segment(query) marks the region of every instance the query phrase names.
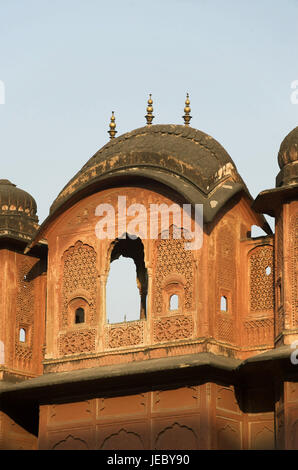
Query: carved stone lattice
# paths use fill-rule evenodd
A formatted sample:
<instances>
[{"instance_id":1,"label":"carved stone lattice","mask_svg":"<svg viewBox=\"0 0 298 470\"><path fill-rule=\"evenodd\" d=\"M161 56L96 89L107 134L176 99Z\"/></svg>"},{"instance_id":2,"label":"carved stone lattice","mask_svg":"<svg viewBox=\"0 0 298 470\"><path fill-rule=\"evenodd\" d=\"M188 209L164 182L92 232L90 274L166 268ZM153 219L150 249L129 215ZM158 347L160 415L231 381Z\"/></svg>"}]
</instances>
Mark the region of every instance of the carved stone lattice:
<instances>
[{"instance_id":1,"label":"carved stone lattice","mask_svg":"<svg viewBox=\"0 0 298 470\"><path fill-rule=\"evenodd\" d=\"M68 317L68 306L69 302L83 291L88 293L89 313L90 324L94 323L96 307L96 294L97 290L96 283L97 278L96 261L96 251L90 246L78 241L75 245L69 248L65 253L63 259L64 263L63 270L62 309L61 328L66 328L70 326L70 320Z\"/></svg>"},{"instance_id":2,"label":"carved stone lattice","mask_svg":"<svg viewBox=\"0 0 298 470\"><path fill-rule=\"evenodd\" d=\"M18 265L18 279L17 286L16 309L16 321L15 344L15 355L16 359L28 362L32 359L33 349L33 344L32 340L34 333L34 282L32 270L36 260L29 258L21 261ZM26 341L21 343L19 339L20 332L20 328L24 328L26 333Z\"/></svg>"},{"instance_id":3,"label":"carved stone lattice","mask_svg":"<svg viewBox=\"0 0 298 470\"><path fill-rule=\"evenodd\" d=\"M276 230L275 234L276 240L276 282L281 283L280 288L281 292L283 288L282 284L283 282L283 271L282 273L283 265L283 219L281 215L277 219L276 226ZM278 300L277 305L277 324L276 326L277 330L277 334L281 332L283 328L284 324L284 313L282 305L282 295L278 294L277 297ZM280 286L277 286L278 291Z\"/></svg>"},{"instance_id":4,"label":"carved stone lattice","mask_svg":"<svg viewBox=\"0 0 298 470\"><path fill-rule=\"evenodd\" d=\"M163 289L166 278L172 274L180 274L184 280L184 310L191 310L193 303L193 258L190 250L185 250L185 239L173 239L171 232L169 239L159 239L157 246L157 250L156 269L154 281L154 304L155 312L158 316L162 313L163 303Z\"/></svg>"},{"instance_id":5,"label":"carved stone lattice","mask_svg":"<svg viewBox=\"0 0 298 470\"><path fill-rule=\"evenodd\" d=\"M106 343L108 348L116 348L134 346L143 343L143 322L135 322L132 324L112 326L106 328Z\"/></svg>"},{"instance_id":6,"label":"carved stone lattice","mask_svg":"<svg viewBox=\"0 0 298 470\"><path fill-rule=\"evenodd\" d=\"M217 335L218 339L231 343L234 343L235 338L233 324L234 326L235 298L235 290L236 268L235 261L236 257L235 248L235 238L233 232L225 225L219 229L217 236L217 248L218 252L217 265L217 296L216 300L217 306L217 316L216 320L217 326ZM221 297L224 293L222 292L229 293L228 306L228 312L220 312Z\"/></svg>"},{"instance_id":7,"label":"carved stone lattice","mask_svg":"<svg viewBox=\"0 0 298 470\"><path fill-rule=\"evenodd\" d=\"M272 310L274 306L273 271L273 250L271 246L265 246L255 248L249 258L250 276L250 310L255 311ZM267 275L266 269L269 267L270 271Z\"/></svg>"},{"instance_id":8,"label":"carved stone lattice","mask_svg":"<svg viewBox=\"0 0 298 470\"><path fill-rule=\"evenodd\" d=\"M61 355L65 355L81 353L93 351L95 350L95 330L85 329L86 330L73 331L60 336L59 341L59 352Z\"/></svg>"},{"instance_id":9,"label":"carved stone lattice","mask_svg":"<svg viewBox=\"0 0 298 470\"><path fill-rule=\"evenodd\" d=\"M218 264L217 281L219 289L233 290L234 286L236 270L235 263L235 238L233 234L227 227L223 226L219 231L217 236L218 256Z\"/></svg>"},{"instance_id":10,"label":"carved stone lattice","mask_svg":"<svg viewBox=\"0 0 298 470\"><path fill-rule=\"evenodd\" d=\"M266 318L262 319L250 320L244 323L245 337L246 335L245 342L251 346L261 345L264 346L272 345L274 337L274 322L273 318Z\"/></svg>"},{"instance_id":11,"label":"carved stone lattice","mask_svg":"<svg viewBox=\"0 0 298 470\"><path fill-rule=\"evenodd\" d=\"M298 322L298 283L297 279L298 271L298 217L296 214L293 219L291 233L291 238L292 248L291 259L292 281L292 322L293 326L297 326Z\"/></svg>"},{"instance_id":12,"label":"carved stone lattice","mask_svg":"<svg viewBox=\"0 0 298 470\"><path fill-rule=\"evenodd\" d=\"M276 225L276 230L275 234L277 243L276 244L276 277L277 279L281 277L282 276L283 256L283 219L281 215L277 218Z\"/></svg>"},{"instance_id":13,"label":"carved stone lattice","mask_svg":"<svg viewBox=\"0 0 298 470\"><path fill-rule=\"evenodd\" d=\"M230 318L223 318L223 314L219 314L217 318L218 338L224 341L231 343L234 341L233 322L234 321Z\"/></svg>"},{"instance_id":14,"label":"carved stone lattice","mask_svg":"<svg viewBox=\"0 0 298 470\"><path fill-rule=\"evenodd\" d=\"M177 315L163 318L154 322L154 340L157 342L162 342L190 338L193 333L193 322L191 317L184 315Z\"/></svg>"}]
</instances>

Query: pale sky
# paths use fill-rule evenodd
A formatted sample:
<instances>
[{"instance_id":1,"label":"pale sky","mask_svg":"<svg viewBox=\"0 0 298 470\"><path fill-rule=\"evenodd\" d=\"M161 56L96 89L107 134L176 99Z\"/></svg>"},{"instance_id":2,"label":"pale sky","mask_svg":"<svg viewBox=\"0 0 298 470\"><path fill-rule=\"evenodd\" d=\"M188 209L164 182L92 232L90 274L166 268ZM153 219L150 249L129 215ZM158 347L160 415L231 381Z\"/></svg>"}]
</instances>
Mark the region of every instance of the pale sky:
<instances>
[{"instance_id":1,"label":"pale sky","mask_svg":"<svg viewBox=\"0 0 298 470\"><path fill-rule=\"evenodd\" d=\"M0 145L1 165L0 178L6 178L32 194L37 203L40 223L47 217L50 206L62 188L96 151L110 139L107 133L111 110L115 111L118 135L145 125L146 103L150 92L154 101L154 124L168 123L183 124L182 116L186 92L190 94L192 119L191 125L213 136L229 152L254 198L261 191L275 186L275 177L278 172L277 153L281 142L287 133L298 125L298 104L291 103L291 83L298 79L298 0L70 0L0 0L0 80L5 86L5 104L0 104Z\"/></svg>"}]
</instances>

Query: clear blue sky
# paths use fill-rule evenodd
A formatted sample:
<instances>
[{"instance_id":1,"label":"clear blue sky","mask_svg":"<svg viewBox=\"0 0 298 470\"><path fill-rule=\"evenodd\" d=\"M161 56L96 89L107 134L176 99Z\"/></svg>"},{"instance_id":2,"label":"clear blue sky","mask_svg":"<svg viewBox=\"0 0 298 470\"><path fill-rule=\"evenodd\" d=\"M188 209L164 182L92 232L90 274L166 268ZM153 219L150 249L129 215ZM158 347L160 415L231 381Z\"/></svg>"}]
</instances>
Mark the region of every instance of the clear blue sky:
<instances>
[{"instance_id":1,"label":"clear blue sky","mask_svg":"<svg viewBox=\"0 0 298 470\"><path fill-rule=\"evenodd\" d=\"M145 125L147 93L153 93L155 123L181 123L186 92L190 93L192 113L191 125L213 136L226 148L254 197L260 191L274 186L277 172L277 153L281 140L298 122L298 106L291 103L291 82L298 79L298 0L292 0L113 0L0 0L0 78L6 86L6 103L0 106L0 132L1 178L7 178L33 195L37 202L40 222L47 216L49 207L61 189L94 153L108 141L108 124L112 109L116 113L118 135Z\"/></svg>"},{"instance_id":2,"label":"clear blue sky","mask_svg":"<svg viewBox=\"0 0 298 470\"><path fill-rule=\"evenodd\" d=\"M6 84L5 104L0 106L0 145L1 165L0 178L7 178L33 195L37 202L40 222L48 215L49 207L62 188L93 154L108 141L108 124L112 109L116 113L118 135L144 125L148 93L153 93L155 123L181 123L186 92L190 93L193 126L211 135L221 143L232 157L254 198L261 190L273 187L278 170L277 154L281 141L290 130L298 125L298 106L291 103L291 83L298 78L298 0L65 0L0 0L0 80ZM129 313L129 306L118 315Z\"/></svg>"}]
</instances>

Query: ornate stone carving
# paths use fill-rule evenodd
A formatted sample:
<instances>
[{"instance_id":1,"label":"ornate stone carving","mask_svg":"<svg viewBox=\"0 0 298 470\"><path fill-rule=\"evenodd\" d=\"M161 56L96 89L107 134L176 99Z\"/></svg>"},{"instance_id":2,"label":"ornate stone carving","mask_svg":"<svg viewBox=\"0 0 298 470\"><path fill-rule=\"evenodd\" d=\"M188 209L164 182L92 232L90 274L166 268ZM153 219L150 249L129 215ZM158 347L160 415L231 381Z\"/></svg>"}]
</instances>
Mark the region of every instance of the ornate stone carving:
<instances>
[{"instance_id":1,"label":"ornate stone carving","mask_svg":"<svg viewBox=\"0 0 298 470\"><path fill-rule=\"evenodd\" d=\"M292 218L291 231L291 243L292 245L291 256L292 286L292 324L295 328L298 323L298 279L297 281L298 273L298 215L297 214Z\"/></svg>"},{"instance_id":2,"label":"ornate stone carving","mask_svg":"<svg viewBox=\"0 0 298 470\"><path fill-rule=\"evenodd\" d=\"M163 306L163 290L167 277L173 274L179 274L184 280L184 310L190 310L193 305L193 258L190 250L185 250L185 241L183 238L179 239L173 239L173 232L170 231L169 239L159 239L157 245L156 268L154 282L154 306L155 314L158 315L162 314Z\"/></svg>"},{"instance_id":3,"label":"ornate stone carving","mask_svg":"<svg viewBox=\"0 0 298 470\"><path fill-rule=\"evenodd\" d=\"M275 244L275 248L276 252L275 263L276 269L275 274L276 286L276 303L277 311L276 332L276 336L283 330L284 324L284 312L282 304L283 277L283 218L281 214L276 219Z\"/></svg>"},{"instance_id":4,"label":"ornate stone carving","mask_svg":"<svg viewBox=\"0 0 298 470\"><path fill-rule=\"evenodd\" d=\"M61 440L52 446L52 450L88 450L88 446L86 442L82 439L75 436L69 435L65 438L66 439Z\"/></svg>"},{"instance_id":5,"label":"ornate stone carving","mask_svg":"<svg viewBox=\"0 0 298 470\"><path fill-rule=\"evenodd\" d=\"M127 324L123 324L112 326L106 327L106 344L108 348L116 348L134 346L143 343L143 334L144 326L142 321L135 322L131 322Z\"/></svg>"},{"instance_id":6,"label":"ornate stone carving","mask_svg":"<svg viewBox=\"0 0 298 470\"><path fill-rule=\"evenodd\" d=\"M105 438L100 447L101 450L144 450L144 446L142 438L139 434L122 428L117 432L111 434Z\"/></svg>"},{"instance_id":7,"label":"ornate stone carving","mask_svg":"<svg viewBox=\"0 0 298 470\"><path fill-rule=\"evenodd\" d=\"M18 277L16 303L16 320L15 343L15 358L22 361L23 365L32 359L33 349L33 342L32 340L34 332L34 265L37 261L29 257L18 262ZM20 328L24 328L26 333L26 342L20 342L19 337Z\"/></svg>"},{"instance_id":8,"label":"ornate stone carving","mask_svg":"<svg viewBox=\"0 0 298 470\"><path fill-rule=\"evenodd\" d=\"M80 329L80 330L69 332L59 337L59 351L60 355L65 355L81 353L87 352L91 352L95 350L95 334L96 336L95 330L85 329L84 330Z\"/></svg>"},{"instance_id":9,"label":"ornate stone carving","mask_svg":"<svg viewBox=\"0 0 298 470\"><path fill-rule=\"evenodd\" d=\"M257 345L271 345L273 341L274 333L274 322L273 318L264 318L262 319L257 319L253 320L245 321L244 325L245 335L245 339L246 343L250 346Z\"/></svg>"},{"instance_id":10,"label":"ornate stone carving","mask_svg":"<svg viewBox=\"0 0 298 470\"><path fill-rule=\"evenodd\" d=\"M174 341L172 340L186 339L192 337L193 331L193 321L191 317L184 315L176 315L174 316L168 316L154 322L154 341L157 342Z\"/></svg>"},{"instance_id":11,"label":"ornate stone carving","mask_svg":"<svg viewBox=\"0 0 298 470\"><path fill-rule=\"evenodd\" d=\"M250 255L249 260L250 286L250 310L255 311L272 310L274 306L273 271L273 247L269 245L255 248ZM271 269L269 273L265 272L267 268Z\"/></svg>"},{"instance_id":12,"label":"ornate stone carving","mask_svg":"<svg viewBox=\"0 0 298 470\"><path fill-rule=\"evenodd\" d=\"M177 422L172 425L166 427L158 434L156 438L155 449L158 450L198 450L198 440L196 434L193 429L187 426L179 424Z\"/></svg>"},{"instance_id":13,"label":"ornate stone carving","mask_svg":"<svg viewBox=\"0 0 298 470\"><path fill-rule=\"evenodd\" d=\"M234 342L233 319L231 318L226 318L222 317L226 314L220 314L217 316L217 320L218 338L220 339L227 342L232 343Z\"/></svg>"},{"instance_id":14,"label":"ornate stone carving","mask_svg":"<svg viewBox=\"0 0 298 470\"><path fill-rule=\"evenodd\" d=\"M217 335L218 339L232 344L235 340L234 329L235 295L235 290L236 268L235 261L236 257L235 248L235 237L232 231L224 224L219 230L217 236L217 276L216 280L217 286L217 298L216 296L217 312L216 319ZM221 297L223 294L228 297L228 312L220 312Z\"/></svg>"},{"instance_id":15,"label":"ornate stone carving","mask_svg":"<svg viewBox=\"0 0 298 470\"><path fill-rule=\"evenodd\" d=\"M230 229L226 226L222 226L218 232L217 236L218 256L218 265L217 278L218 288L225 289L230 291L234 289L236 268L235 263L235 239L234 235Z\"/></svg>"},{"instance_id":16,"label":"ornate stone carving","mask_svg":"<svg viewBox=\"0 0 298 470\"><path fill-rule=\"evenodd\" d=\"M283 255L283 219L281 214L276 220L276 230L275 234L276 238L276 279L282 277Z\"/></svg>"},{"instance_id":17,"label":"ornate stone carving","mask_svg":"<svg viewBox=\"0 0 298 470\"><path fill-rule=\"evenodd\" d=\"M72 324L68 316L68 306L69 302L83 291L87 292L89 297L88 301L90 309L89 312L89 319L91 324L94 324L96 307L96 295L97 289L96 282L97 278L96 261L96 253L92 246L84 244L79 240L75 245L71 247L64 253L63 260L62 302L62 309L61 328L67 328Z\"/></svg>"}]
</instances>

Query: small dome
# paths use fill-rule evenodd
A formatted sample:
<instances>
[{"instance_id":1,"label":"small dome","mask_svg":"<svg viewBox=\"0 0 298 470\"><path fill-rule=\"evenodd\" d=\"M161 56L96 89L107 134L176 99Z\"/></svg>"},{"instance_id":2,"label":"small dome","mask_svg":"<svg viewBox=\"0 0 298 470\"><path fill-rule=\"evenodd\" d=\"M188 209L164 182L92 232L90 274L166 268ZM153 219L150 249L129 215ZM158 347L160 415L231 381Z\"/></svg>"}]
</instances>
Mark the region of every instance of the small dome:
<instances>
[{"instance_id":1,"label":"small dome","mask_svg":"<svg viewBox=\"0 0 298 470\"><path fill-rule=\"evenodd\" d=\"M16 187L17 186L6 179L0 179L0 215L11 214L16 214L16 213L29 216L30 217L36 217L37 207L36 202L32 196L23 190Z\"/></svg>"},{"instance_id":2,"label":"small dome","mask_svg":"<svg viewBox=\"0 0 298 470\"><path fill-rule=\"evenodd\" d=\"M280 148L278 155L278 162L281 169L286 165L290 163L298 161L298 127L296 127L288 134L282 142Z\"/></svg>"},{"instance_id":3,"label":"small dome","mask_svg":"<svg viewBox=\"0 0 298 470\"><path fill-rule=\"evenodd\" d=\"M0 238L18 240L27 243L33 238L38 228L37 206L33 197L25 191L16 187L17 186L6 179L0 179Z\"/></svg>"}]
</instances>

